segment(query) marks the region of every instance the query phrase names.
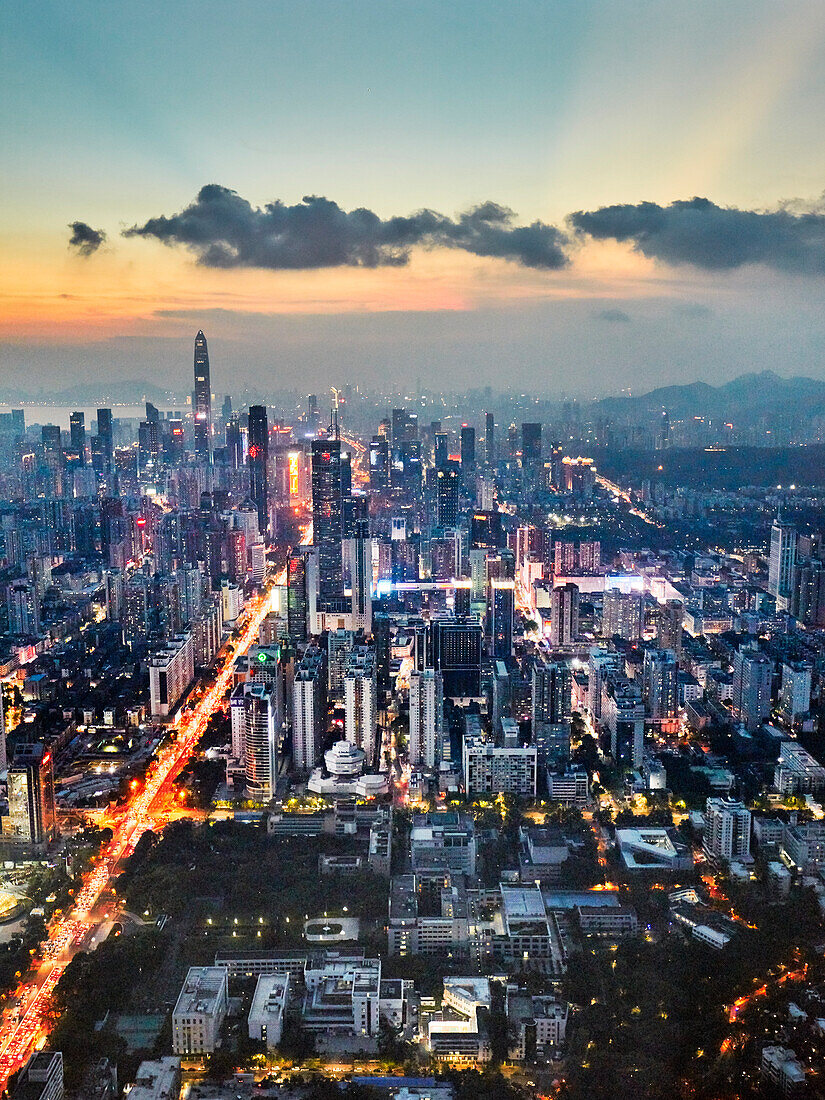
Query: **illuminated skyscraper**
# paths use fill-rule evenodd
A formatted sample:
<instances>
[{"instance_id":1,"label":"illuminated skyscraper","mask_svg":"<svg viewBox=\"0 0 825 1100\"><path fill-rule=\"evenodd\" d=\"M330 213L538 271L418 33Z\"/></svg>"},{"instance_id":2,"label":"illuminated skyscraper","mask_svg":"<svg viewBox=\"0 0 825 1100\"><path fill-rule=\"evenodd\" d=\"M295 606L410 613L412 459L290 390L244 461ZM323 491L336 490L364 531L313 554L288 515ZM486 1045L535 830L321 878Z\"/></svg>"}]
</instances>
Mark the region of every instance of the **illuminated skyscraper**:
<instances>
[{"instance_id":1,"label":"illuminated skyscraper","mask_svg":"<svg viewBox=\"0 0 825 1100\"><path fill-rule=\"evenodd\" d=\"M268 423L266 407L256 405L249 408L248 431L249 446L248 451L248 462L250 478L250 495L257 508L259 529L264 534L268 529L267 471L268 459Z\"/></svg>"},{"instance_id":2,"label":"illuminated skyscraper","mask_svg":"<svg viewBox=\"0 0 825 1100\"><path fill-rule=\"evenodd\" d=\"M195 384L193 404L195 443L195 451L198 457L211 464L211 387L209 361L207 342L204 334L200 329L195 339L194 350L194 380Z\"/></svg>"},{"instance_id":3,"label":"illuminated skyscraper","mask_svg":"<svg viewBox=\"0 0 825 1100\"><path fill-rule=\"evenodd\" d=\"M314 543L318 550L319 595L323 598L339 596L343 593L342 541L343 535L342 500L341 444L339 440L323 439L312 441L312 498Z\"/></svg>"}]
</instances>

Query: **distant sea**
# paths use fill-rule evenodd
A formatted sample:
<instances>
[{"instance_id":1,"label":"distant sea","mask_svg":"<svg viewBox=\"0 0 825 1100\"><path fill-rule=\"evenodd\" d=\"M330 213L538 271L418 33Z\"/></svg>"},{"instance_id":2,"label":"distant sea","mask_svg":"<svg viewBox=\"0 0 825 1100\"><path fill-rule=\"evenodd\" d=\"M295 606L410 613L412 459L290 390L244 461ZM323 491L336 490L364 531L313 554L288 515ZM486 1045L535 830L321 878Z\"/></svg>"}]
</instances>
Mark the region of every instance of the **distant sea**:
<instances>
[{"instance_id":1,"label":"distant sea","mask_svg":"<svg viewBox=\"0 0 825 1100\"><path fill-rule=\"evenodd\" d=\"M27 403L21 402L16 404L0 403L0 412L7 412L14 408L24 408L26 425L58 424L63 430L68 430L71 413L76 411L85 413L85 426L88 432L96 418L98 406L89 406L79 405L71 406L47 405L40 403ZM111 407L114 418L145 420L145 404L102 404L98 407ZM184 414L189 406L183 404L177 405L165 403L157 406L162 416L172 412Z\"/></svg>"}]
</instances>

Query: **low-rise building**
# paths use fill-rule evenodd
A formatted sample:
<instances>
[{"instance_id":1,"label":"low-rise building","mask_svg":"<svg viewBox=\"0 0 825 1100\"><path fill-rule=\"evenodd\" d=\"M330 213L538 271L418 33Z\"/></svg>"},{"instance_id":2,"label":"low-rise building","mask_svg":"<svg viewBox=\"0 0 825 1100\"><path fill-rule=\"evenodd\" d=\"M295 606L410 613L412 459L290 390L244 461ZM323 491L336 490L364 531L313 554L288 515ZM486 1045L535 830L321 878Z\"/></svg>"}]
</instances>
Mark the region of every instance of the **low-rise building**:
<instances>
[{"instance_id":1,"label":"low-rise building","mask_svg":"<svg viewBox=\"0 0 825 1100\"><path fill-rule=\"evenodd\" d=\"M537 750L535 745L522 747L496 746L491 742L477 737L465 737L462 752L463 777L464 789L468 796L487 793L507 793L534 799L536 794L537 772Z\"/></svg>"},{"instance_id":2,"label":"low-rise building","mask_svg":"<svg viewBox=\"0 0 825 1100\"><path fill-rule=\"evenodd\" d=\"M531 995L521 992L516 986L508 986L506 997L506 1012L510 1037L508 1056L515 1061L545 1061L559 1053L564 1044L568 1017L568 1005L551 995Z\"/></svg>"},{"instance_id":3,"label":"low-rise building","mask_svg":"<svg viewBox=\"0 0 825 1100\"><path fill-rule=\"evenodd\" d=\"M181 1058L172 1056L168 1056L161 1059L141 1062L137 1070L134 1083L129 1087L126 1094L130 1100L177 1100L180 1094L181 1078Z\"/></svg>"},{"instance_id":4,"label":"low-rise building","mask_svg":"<svg viewBox=\"0 0 825 1100\"><path fill-rule=\"evenodd\" d=\"M250 1039L264 1042L269 1050L278 1046L282 1039L284 1015L288 1004L290 985L290 978L288 974L259 975L248 1018L248 1034Z\"/></svg>"},{"instance_id":5,"label":"low-rise building","mask_svg":"<svg viewBox=\"0 0 825 1100\"><path fill-rule=\"evenodd\" d=\"M800 1094L805 1088L805 1070L792 1050L778 1045L763 1047L760 1068L761 1075L777 1087L783 1096L794 1096Z\"/></svg>"},{"instance_id":6,"label":"low-rise building","mask_svg":"<svg viewBox=\"0 0 825 1100\"><path fill-rule=\"evenodd\" d=\"M564 772L547 771L548 800L578 807L585 806L589 800L589 784L587 771L580 767L575 766L567 768Z\"/></svg>"},{"instance_id":7,"label":"low-rise building","mask_svg":"<svg viewBox=\"0 0 825 1100\"><path fill-rule=\"evenodd\" d=\"M176 1055L198 1055L212 1053L217 1047L221 1027L228 1008L228 971L223 967L191 967L180 993L173 1012L172 1029L172 1048Z\"/></svg>"},{"instance_id":8,"label":"low-rise building","mask_svg":"<svg viewBox=\"0 0 825 1100\"><path fill-rule=\"evenodd\" d=\"M787 740L780 743L779 756L774 773L774 788L783 795L798 793L812 793L825 788L825 768L801 745L797 741Z\"/></svg>"},{"instance_id":9,"label":"low-rise building","mask_svg":"<svg viewBox=\"0 0 825 1100\"><path fill-rule=\"evenodd\" d=\"M576 911L582 933L616 938L628 935L635 935L638 931L638 919L636 911L632 906L586 906L578 905Z\"/></svg>"},{"instance_id":10,"label":"low-rise building","mask_svg":"<svg viewBox=\"0 0 825 1100\"><path fill-rule=\"evenodd\" d=\"M410 849L413 871L418 873L445 869L473 875L476 869L476 842L474 824L471 816L450 811L415 815L410 836Z\"/></svg>"},{"instance_id":11,"label":"low-rise building","mask_svg":"<svg viewBox=\"0 0 825 1100\"><path fill-rule=\"evenodd\" d=\"M459 1064L488 1063L493 1055L489 1037L489 1016L491 1001L489 980L485 978L449 976L443 979L442 1013L430 1019L427 1030L427 1045L432 1055L439 1060Z\"/></svg>"},{"instance_id":12,"label":"low-rise building","mask_svg":"<svg viewBox=\"0 0 825 1100\"><path fill-rule=\"evenodd\" d=\"M825 821L812 821L805 823L786 827L780 847L780 855L786 863L795 866L802 874L815 874L825 868Z\"/></svg>"},{"instance_id":13,"label":"low-rise building","mask_svg":"<svg viewBox=\"0 0 825 1100\"><path fill-rule=\"evenodd\" d=\"M693 857L688 846L681 841L674 829L658 827L641 827L616 829L616 841L625 866L631 871L658 871L673 872L693 869Z\"/></svg>"}]
</instances>

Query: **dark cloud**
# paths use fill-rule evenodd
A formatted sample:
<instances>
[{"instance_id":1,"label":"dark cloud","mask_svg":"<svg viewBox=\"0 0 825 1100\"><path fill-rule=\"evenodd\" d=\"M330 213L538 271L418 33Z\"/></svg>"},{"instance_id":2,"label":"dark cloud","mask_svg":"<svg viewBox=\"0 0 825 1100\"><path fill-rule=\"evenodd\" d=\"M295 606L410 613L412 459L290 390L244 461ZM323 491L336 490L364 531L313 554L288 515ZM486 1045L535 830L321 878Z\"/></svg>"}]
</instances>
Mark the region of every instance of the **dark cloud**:
<instances>
[{"instance_id":1,"label":"dark cloud","mask_svg":"<svg viewBox=\"0 0 825 1100\"><path fill-rule=\"evenodd\" d=\"M719 206L707 199L696 197L689 200L676 201L665 207L650 202L609 206L588 212L582 211L571 214L569 220L575 229L598 240L611 239L630 242L644 255L673 265L690 264L709 270L730 270L750 264L761 264L785 272L809 275L825 275L825 213L819 210L797 213L789 209L764 212Z\"/></svg>"},{"instance_id":2,"label":"dark cloud","mask_svg":"<svg viewBox=\"0 0 825 1100\"><path fill-rule=\"evenodd\" d=\"M73 221L69 226L72 232L69 242L70 247L76 248L79 254L86 257L90 256L96 252L106 240L106 234L101 230L96 230L86 223L81 221Z\"/></svg>"},{"instance_id":3,"label":"dark cloud","mask_svg":"<svg viewBox=\"0 0 825 1100\"><path fill-rule=\"evenodd\" d=\"M616 308L607 308L597 312L596 317L600 320L611 323L629 323L631 320L631 316L624 311Z\"/></svg>"},{"instance_id":4,"label":"dark cloud","mask_svg":"<svg viewBox=\"0 0 825 1100\"><path fill-rule=\"evenodd\" d=\"M454 247L478 256L503 258L532 268L555 270L567 265L567 236L555 227L539 221L517 226L512 210L489 201L453 219L426 208L406 217L383 219L364 207L347 212L329 199L311 195L291 207L278 200L257 208L233 191L215 184L202 187L195 201L177 214L156 217L124 231L126 237L154 238L168 245L182 245L194 253L201 265L222 268L313 269L342 266L371 267L406 265L413 247Z\"/></svg>"}]
</instances>

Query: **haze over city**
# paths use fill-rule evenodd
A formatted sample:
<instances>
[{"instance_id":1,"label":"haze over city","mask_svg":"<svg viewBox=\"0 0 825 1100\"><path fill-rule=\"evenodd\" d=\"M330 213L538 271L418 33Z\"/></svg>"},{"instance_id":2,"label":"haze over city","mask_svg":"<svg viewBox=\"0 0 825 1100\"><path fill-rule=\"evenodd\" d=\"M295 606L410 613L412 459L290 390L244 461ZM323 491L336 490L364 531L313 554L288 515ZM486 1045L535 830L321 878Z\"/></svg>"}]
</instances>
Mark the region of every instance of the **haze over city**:
<instances>
[{"instance_id":1,"label":"haze over city","mask_svg":"<svg viewBox=\"0 0 825 1100\"><path fill-rule=\"evenodd\" d=\"M0 1100L825 1100L825 6L820 2L384 0L169 0L165 3L0 4L0 944Z\"/></svg>"}]
</instances>

